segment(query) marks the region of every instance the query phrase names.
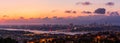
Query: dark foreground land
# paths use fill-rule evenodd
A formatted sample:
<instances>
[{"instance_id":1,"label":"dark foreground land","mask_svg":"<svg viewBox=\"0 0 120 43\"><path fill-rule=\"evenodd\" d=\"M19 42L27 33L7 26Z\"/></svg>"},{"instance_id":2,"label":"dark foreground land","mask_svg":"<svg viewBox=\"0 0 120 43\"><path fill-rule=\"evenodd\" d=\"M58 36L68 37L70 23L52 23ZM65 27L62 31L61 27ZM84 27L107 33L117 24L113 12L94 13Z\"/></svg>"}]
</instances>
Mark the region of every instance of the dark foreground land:
<instances>
[{"instance_id":1,"label":"dark foreground land","mask_svg":"<svg viewBox=\"0 0 120 43\"><path fill-rule=\"evenodd\" d=\"M28 41L28 43L120 43L120 32L114 32L110 31L108 32L99 32L95 34L90 33L81 35L80 34L72 35L64 35L60 34L62 35L58 34L54 35L50 34L52 35L48 34L48 36L46 36L43 38L31 40Z\"/></svg>"},{"instance_id":2,"label":"dark foreground land","mask_svg":"<svg viewBox=\"0 0 120 43\"><path fill-rule=\"evenodd\" d=\"M7 36L2 36L1 34L0 43L120 43L120 32L115 32L111 31L101 32L94 33L80 34L73 35L59 34L50 34L46 33L42 34L32 34L28 32L26 32L28 33L24 32L20 34L18 34L12 33L14 31L7 31L9 32L13 34L13 36L8 34L3 34ZM18 31L17 33L19 33Z\"/></svg>"}]
</instances>

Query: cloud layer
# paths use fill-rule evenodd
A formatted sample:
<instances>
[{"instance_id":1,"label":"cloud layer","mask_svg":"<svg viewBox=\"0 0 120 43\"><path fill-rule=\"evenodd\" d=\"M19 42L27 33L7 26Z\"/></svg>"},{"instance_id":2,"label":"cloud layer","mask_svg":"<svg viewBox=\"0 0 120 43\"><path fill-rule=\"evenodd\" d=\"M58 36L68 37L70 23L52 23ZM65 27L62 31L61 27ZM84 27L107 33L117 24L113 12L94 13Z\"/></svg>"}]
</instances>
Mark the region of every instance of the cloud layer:
<instances>
[{"instance_id":1,"label":"cloud layer","mask_svg":"<svg viewBox=\"0 0 120 43\"><path fill-rule=\"evenodd\" d=\"M33 18L28 20L24 19L14 20L8 20L4 23L21 23L26 24L29 23L27 24L31 23L44 24L67 24L71 23L78 24L88 24L96 22L97 23L103 23L108 22L108 23L120 25L120 19L119 21L120 16L110 16L100 15L102 16L98 15L94 15L96 16L82 16L71 18L64 18L56 17L56 16L52 18L48 18L48 17L42 19L38 18Z\"/></svg>"}]
</instances>

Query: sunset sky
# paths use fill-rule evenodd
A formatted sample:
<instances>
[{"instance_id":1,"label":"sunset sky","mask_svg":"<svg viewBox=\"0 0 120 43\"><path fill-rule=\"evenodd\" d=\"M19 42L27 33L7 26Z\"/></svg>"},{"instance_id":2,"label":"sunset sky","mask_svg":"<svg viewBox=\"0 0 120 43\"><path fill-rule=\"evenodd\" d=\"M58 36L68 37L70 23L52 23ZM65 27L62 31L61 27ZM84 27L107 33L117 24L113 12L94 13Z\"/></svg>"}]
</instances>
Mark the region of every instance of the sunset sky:
<instances>
[{"instance_id":1,"label":"sunset sky","mask_svg":"<svg viewBox=\"0 0 120 43\"><path fill-rule=\"evenodd\" d=\"M9 19L7 20L11 19L15 19L24 18L22 19L26 18L24 19L33 18L41 18L50 17L48 18L55 17L74 17L81 16L85 16L87 15L80 13L83 11L87 11L94 12L95 9L100 8L104 8L108 11L118 11L119 13L120 9L120 7L119 3L120 5L120 0L0 0L0 20L4 20ZM65 13L65 11L74 11L78 13ZM109 5L105 5L108 3L109 3Z\"/></svg>"}]
</instances>

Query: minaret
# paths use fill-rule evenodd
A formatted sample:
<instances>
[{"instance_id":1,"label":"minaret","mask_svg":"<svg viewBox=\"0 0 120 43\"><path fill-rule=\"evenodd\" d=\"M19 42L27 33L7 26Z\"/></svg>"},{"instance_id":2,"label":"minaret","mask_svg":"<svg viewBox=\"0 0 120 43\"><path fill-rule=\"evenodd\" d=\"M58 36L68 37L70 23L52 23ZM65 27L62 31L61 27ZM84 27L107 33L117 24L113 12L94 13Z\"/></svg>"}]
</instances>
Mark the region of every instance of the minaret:
<instances>
[{"instance_id":1,"label":"minaret","mask_svg":"<svg viewBox=\"0 0 120 43\"><path fill-rule=\"evenodd\" d=\"M49 30L51 33L52 30L52 26L50 25Z\"/></svg>"},{"instance_id":2,"label":"minaret","mask_svg":"<svg viewBox=\"0 0 120 43\"><path fill-rule=\"evenodd\" d=\"M73 23L70 23L67 28L67 32L71 32L70 31L73 27Z\"/></svg>"},{"instance_id":3,"label":"minaret","mask_svg":"<svg viewBox=\"0 0 120 43\"><path fill-rule=\"evenodd\" d=\"M70 26L67 27L67 32L70 32Z\"/></svg>"}]
</instances>

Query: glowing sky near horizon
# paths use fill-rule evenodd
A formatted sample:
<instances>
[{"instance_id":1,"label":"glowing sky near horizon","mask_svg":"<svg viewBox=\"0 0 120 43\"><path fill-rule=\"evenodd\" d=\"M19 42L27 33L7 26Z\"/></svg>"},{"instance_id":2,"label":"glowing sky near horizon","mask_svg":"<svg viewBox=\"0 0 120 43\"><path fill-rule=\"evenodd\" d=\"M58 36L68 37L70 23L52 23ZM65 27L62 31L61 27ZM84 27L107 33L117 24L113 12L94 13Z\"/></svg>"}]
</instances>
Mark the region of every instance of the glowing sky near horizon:
<instances>
[{"instance_id":1,"label":"glowing sky near horizon","mask_svg":"<svg viewBox=\"0 0 120 43\"><path fill-rule=\"evenodd\" d=\"M85 11L89 11L93 12L95 9L103 7L101 8L106 8L109 12L109 10L112 11L116 11L120 10L120 8L119 4L120 0L98 0L100 1L96 0L0 0L0 18L3 19L15 19L20 17L29 18L38 18L51 17L55 16L62 17L72 16L76 16L83 15L79 13L72 15L74 14L65 14L64 11L67 10L74 10L78 12ZM92 4L87 6L81 5L75 5L75 3L80 2L87 2L85 1L92 3ZM112 2L116 4L113 6L107 6L104 4L108 2ZM55 12L52 12L53 11Z\"/></svg>"}]
</instances>

